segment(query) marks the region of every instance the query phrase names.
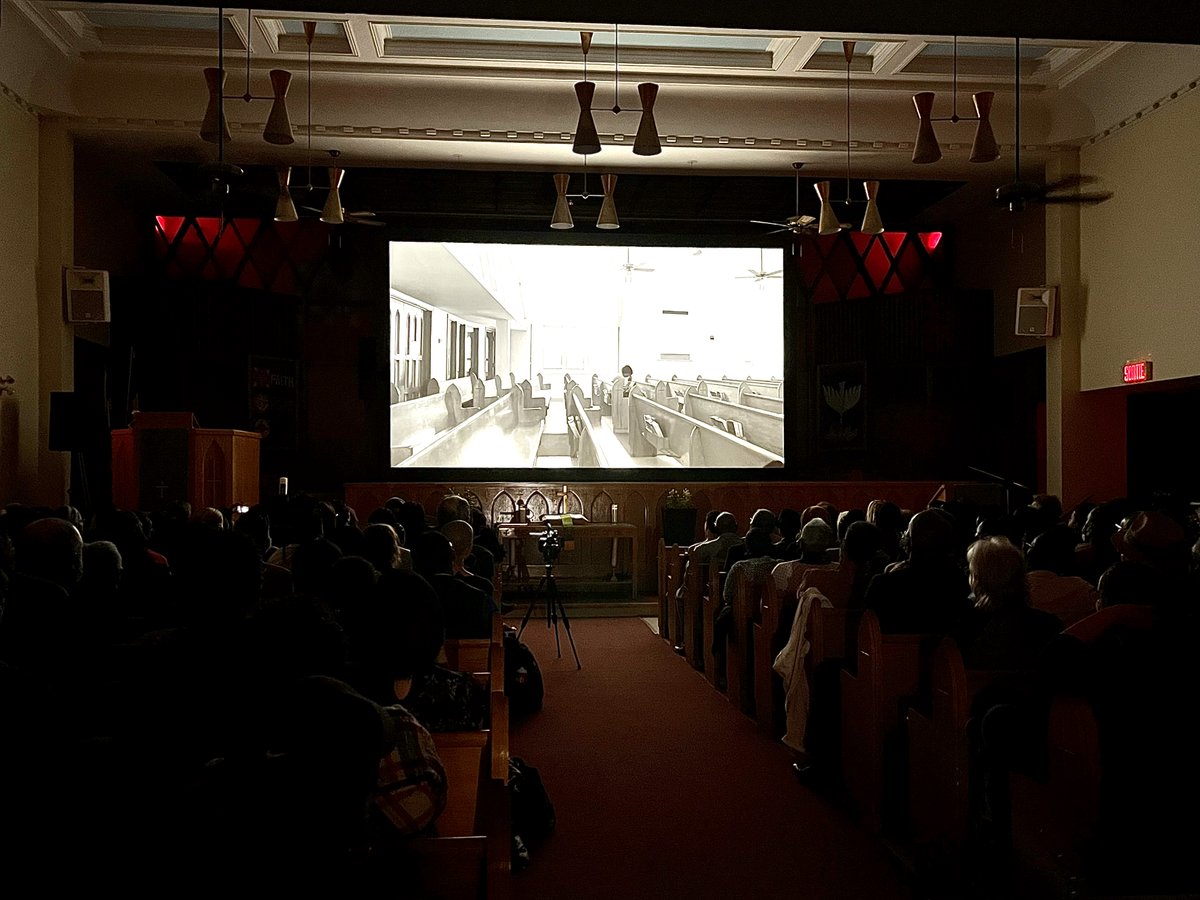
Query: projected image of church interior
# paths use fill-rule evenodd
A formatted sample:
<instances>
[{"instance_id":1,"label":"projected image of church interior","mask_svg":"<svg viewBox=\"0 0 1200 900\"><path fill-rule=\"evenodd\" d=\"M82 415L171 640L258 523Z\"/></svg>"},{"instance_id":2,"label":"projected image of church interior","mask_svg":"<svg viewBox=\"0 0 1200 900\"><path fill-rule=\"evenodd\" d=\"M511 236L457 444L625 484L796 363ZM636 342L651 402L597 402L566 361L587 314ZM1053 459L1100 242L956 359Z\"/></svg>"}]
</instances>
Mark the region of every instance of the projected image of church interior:
<instances>
[{"instance_id":1,"label":"projected image of church interior","mask_svg":"<svg viewBox=\"0 0 1200 900\"><path fill-rule=\"evenodd\" d=\"M784 464L783 249L773 248L604 246L395 242L390 245L390 439L392 467L594 468L703 467L764 468Z\"/></svg>"}]
</instances>

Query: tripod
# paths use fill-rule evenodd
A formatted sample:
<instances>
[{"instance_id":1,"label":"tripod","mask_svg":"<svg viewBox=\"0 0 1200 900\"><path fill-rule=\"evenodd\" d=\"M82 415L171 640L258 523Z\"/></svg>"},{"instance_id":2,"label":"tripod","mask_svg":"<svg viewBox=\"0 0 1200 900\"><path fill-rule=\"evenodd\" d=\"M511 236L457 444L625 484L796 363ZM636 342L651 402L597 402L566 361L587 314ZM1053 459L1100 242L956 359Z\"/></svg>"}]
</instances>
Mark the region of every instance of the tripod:
<instances>
[{"instance_id":1,"label":"tripod","mask_svg":"<svg viewBox=\"0 0 1200 900\"><path fill-rule=\"evenodd\" d=\"M557 619L562 618L578 669L582 668L572 634L570 622L557 591L552 562L548 558L545 563L545 574L539 581L536 592L531 598L517 634L519 640L530 618L538 598L545 589L545 600L547 628L554 627L557 656L562 658Z\"/></svg>"}]
</instances>

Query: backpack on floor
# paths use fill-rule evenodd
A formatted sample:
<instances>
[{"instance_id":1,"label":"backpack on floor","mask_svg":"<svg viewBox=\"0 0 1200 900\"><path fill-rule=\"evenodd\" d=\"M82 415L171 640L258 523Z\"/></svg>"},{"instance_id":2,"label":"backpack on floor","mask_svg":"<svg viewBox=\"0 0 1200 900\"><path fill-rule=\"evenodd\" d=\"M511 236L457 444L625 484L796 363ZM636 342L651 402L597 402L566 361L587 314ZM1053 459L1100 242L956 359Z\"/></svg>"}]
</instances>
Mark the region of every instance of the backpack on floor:
<instances>
[{"instance_id":1,"label":"backpack on floor","mask_svg":"<svg viewBox=\"0 0 1200 900\"><path fill-rule=\"evenodd\" d=\"M529 647L517 639L515 633L506 633L504 637L505 669L505 692L508 696L510 716L524 716L541 710L544 695L544 686L542 674L536 659Z\"/></svg>"},{"instance_id":2,"label":"backpack on floor","mask_svg":"<svg viewBox=\"0 0 1200 900\"><path fill-rule=\"evenodd\" d=\"M511 808L511 820L514 866L520 868L529 865L529 848L544 840L554 828L556 823L555 811L538 770L514 755L509 761L509 780L508 785Z\"/></svg>"}]
</instances>

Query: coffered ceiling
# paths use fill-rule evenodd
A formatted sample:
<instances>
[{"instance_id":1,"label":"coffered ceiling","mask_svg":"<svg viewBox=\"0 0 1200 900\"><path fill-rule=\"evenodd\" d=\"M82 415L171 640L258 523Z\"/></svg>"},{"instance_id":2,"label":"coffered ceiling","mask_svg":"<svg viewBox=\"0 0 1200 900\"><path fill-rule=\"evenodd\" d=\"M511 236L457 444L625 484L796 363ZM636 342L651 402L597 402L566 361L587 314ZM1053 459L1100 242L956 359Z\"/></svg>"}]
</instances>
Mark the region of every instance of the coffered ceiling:
<instances>
[{"instance_id":1,"label":"coffered ceiling","mask_svg":"<svg viewBox=\"0 0 1200 900\"><path fill-rule=\"evenodd\" d=\"M217 64L218 21L223 31L231 141L226 156L246 165L302 164L336 149L347 166L580 172L584 159L570 151L578 109L571 85L584 77L579 31L595 32L586 75L597 84L597 107L637 107L636 83L653 80L661 86L655 112L664 152L650 158L631 154L637 112L595 112L603 150L586 161L592 171L792 175L791 163L803 161L805 177L1011 181L1014 132L1014 42L1008 38L962 36L946 35L622 24L607 22L415 17L370 12L388 4L300 3L301 11L225 9L197 6L7 0L0 41L18 42L23 59L0 64L0 80L41 112L63 119L84 141L158 160L203 161L216 153L197 136L207 97L202 69ZM1032 37L1022 41L1020 58L1022 159L1036 169L1049 153L1080 146L1176 93L1194 88L1200 69L1200 47ZM943 160L920 167L910 162L917 125L912 93L936 90L935 117L972 116L971 93L983 90L997 93L992 119L1003 155L995 163L967 163L974 122L938 122ZM270 104L241 102L241 94L270 94L267 71L278 67L293 73L288 101L297 141L284 148L260 138ZM317 20L310 76L303 20ZM842 40L856 40L848 88Z\"/></svg>"}]
</instances>

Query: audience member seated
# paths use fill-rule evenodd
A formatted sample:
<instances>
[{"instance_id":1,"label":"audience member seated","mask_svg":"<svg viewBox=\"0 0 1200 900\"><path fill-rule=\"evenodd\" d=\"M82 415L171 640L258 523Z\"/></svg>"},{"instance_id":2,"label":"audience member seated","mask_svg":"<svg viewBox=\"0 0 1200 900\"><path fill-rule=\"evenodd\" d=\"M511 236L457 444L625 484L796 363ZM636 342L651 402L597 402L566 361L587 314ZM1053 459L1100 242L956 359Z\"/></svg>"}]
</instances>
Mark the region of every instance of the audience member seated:
<instances>
[{"instance_id":1,"label":"audience member seated","mask_svg":"<svg viewBox=\"0 0 1200 900\"><path fill-rule=\"evenodd\" d=\"M863 606L865 593L872 578L883 571L888 562L881 549L882 543L878 528L861 520L850 524L843 539L839 561L836 566L814 566L806 570L797 589L797 594L812 588L819 590L830 602L834 608L857 609ZM850 631L856 635L856 628Z\"/></svg>"},{"instance_id":2,"label":"audience member seated","mask_svg":"<svg viewBox=\"0 0 1200 900\"><path fill-rule=\"evenodd\" d=\"M404 540L401 536L402 526L382 523L374 523L367 526L363 533L363 556L374 565L379 572L397 569L404 571L413 571L412 553L403 545Z\"/></svg>"},{"instance_id":3,"label":"audience member seated","mask_svg":"<svg viewBox=\"0 0 1200 900\"><path fill-rule=\"evenodd\" d=\"M1075 561L1075 538L1073 532L1065 525L1056 524L1046 529L1033 539L1027 555L1029 598L1032 607L1049 613L1059 618L1066 627L1096 612L1100 595L1093 586L1083 579L1072 574Z\"/></svg>"},{"instance_id":4,"label":"audience member seated","mask_svg":"<svg viewBox=\"0 0 1200 900\"><path fill-rule=\"evenodd\" d=\"M233 527L234 532L247 536L253 543L262 561L262 595L264 599L278 599L292 595L292 576L289 569L266 561L279 551L272 543L269 518L263 506L258 505L237 517Z\"/></svg>"},{"instance_id":5,"label":"audience member seated","mask_svg":"<svg viewBox=\"0 0 1200 900\"><path fill-rule=\"evenodd\" d=\"M1151 567L1141 562L1119 561L1108 568L1099 578L1097 608L1093 614L1077 621L1068 627L1067 633L1085 644L1091 644L1115 624L1143 631L1151 628L1155 622L1154 608L1159 598L1167 596L1169 591L1166 581Z\"/></svg>"},{"instance_id":6,"label":"audience member seated","mask_svg":"<svg viewBox=\"0 0 1200 900\"><path fill-rule=\"evenodd\" d=\"M1009 672L1032 671L1043 649L1063 629L1059 617L1030 606L1025 566L1021 551L1006 538L997 536L977 541L967 551L970 586L975 597L974 605L954 634L961 647L965 667Z\"/></svg>"},{"instance_id":7,"label":"audience member seated","mask_svg":"<svg viewBox=\"0 0 1200 900\"><path fill-rule=\"evenodd\" d=\"M446 638L486 638L491 636L491 596L453 576L454 551L450 542L441 532L427 532L420 536L413 549L415 571L429 582L438 596L444 620Z\"/></svg>"},{"instance_id":8,"label":"audience member seated","mask_svg":"<svg viewBox=\"0 0 1200 900\"><path fill-rule=\"evenodd\" d=\"M777 520L773 512L767 509L760 508L753 513L750 520L749 529L758 529L766 532L773 542L777 524ZM727 571L742 559L749 558L743 540L741 544L731 546L726 554L726 560L723 568ZM772 543L772 553L774 553L774 544Z\"/></svg>"},{"instance_id":9,"label":"audience member seated","mask_svg":"<svg viewBox=\"0 0 1200 900\"><path fill-rule=\"evenodd\" d=\"M836 524L837 537L839 545L844 543L848 529L856 522L862 521L866 521L865 511L861 509L855 509L843 510L838 516Z\"/></svg>"},{"instance_id":10,"label":"audience member seated","mask_svg":"<svg viewBox=\"0 0 1200 900\"><path fill-rule=\"evenodd\" d=\"M829 562L828 549L834 545L834 532L824 519L817 517L806 523L800 533L799 544L800 554L795 560L779 563L774 569L772 574L777 592L782 596L794 597L806 573L810 570L817 567L834 570L837 565Z\"/></svg>"},{"instance_id":11,"label":"audience member seated","mask_svg":"<svg viewBox=\"0 0 1200 900\"><path fill-rule=\"evenodd\" d=\"M681 576L681 583L676 592L676 622L682 622L684 618L684 587L688 579L688 568L694 565L699 567L701 578L705 576L709 562L716 561L719 568L725 569L727 562L727 556L730 549L742 543L742 538L737 535L738 524L736 519L730 512L722 512L717 515L714 524L716 535L713 539L701 542L690 549ZM682 635L675 634L675 651L682 654L685 648L682 642Z\"/></svg>"},{"instance_id":12,"label":"audience member seated","mask_svg":"<svg viewBox=\"0 0 1200 900\"><path fill-rule=\"evenodd\" d=\"M295 594L331 602L332 585L331 580L331 572L333 567L343 554L339 547L326 539L319 538L298 546L293 550L291 571Z\"/></svg>"},{"instance_id":13,"label":"audience member seated","mask_svg":"<svg viewBox=\"0 0 1200 900\"><path fill-rule=\"evenodd\" d=\"M1129 502L1123 499L1097 505L1088 513L1080 532L1082 542L1076 549L1076 574L1093 584L1097 584L1100 574L1118 559L1118 553L1111 539L1124 517L1130 513Z\"/></svg>"},{"instance_id":14,"label":"audience member seated","mask_svg":"<svg viewBox=\"0 0 1200 900\"><path fill-rule=\"evenodd\" d=\"M460 496L453 495L445 497L439 504L436 513L436 526L439 530L449 522L459 520L470 523L472 519L472 509L468 501ZM473 541L472 552L467 562L474 573L490 581L495 577L495 556L477 541Z\"/></svg>"},{"instance_id":15,"label":"audience member seated","mask_svg":"<svg viewBox=\"0 0 1200 900\"><path fill-rule=\"evenodd\" d=\"M883 543L883 551L892 562L900 559L900 545L903 528L903 513L897 505L888 501L876 499L869 503L866 512L866 521L874 525L879 529Z\"/></svg>"},{"instance_id":16,"label":"audience member seated","mask_svg":"<svg viewBox=\"0 0 1200 900\"><path fill-rule=\"evenodd\" d=\"M490 599L493 597L494 587L492 582L471 572L466 563L472 552L473 536L473 529L469 522L457 520L445 524L440 530L450 542L454 551L453 574L470 585L484 592ZM492 611L496 611L492 603Z\"/></svg>"},{"instance_id":17,"label":"audience member seated","mask_svg":"<svg viewBox=\"0 0 1200 900\"><path fill-rule=\"evenodd\" d=\"M726 641L732 633L732 615L738 579L744 580L750 594L758 594L778 562L772 554L772 532L765 527L756 527L748 529L742 545L747 557L730 565L723 587L722 603L714 618L712 645L713 654L719 657L725 652ZM716 668L719 674L724 668L719 661ZM755 610L755 617L758 618L759 611Z\"/></svg>"},{"instance_id":18,"label":"audience member seated","mask_svg":"<svg viewBox=\"0 0 1200 900\"><path fill-rule=\"evenodd\" d=\"M416 595L404 596L384 584L373 596L364 612L363 627L356 629L353 650L362 679L359 690L377 702L387 705L399 702L425 727L434 732L473 731L485 727L488 709L488 693L467 673L452 671L435 665L443 643L443 627L440 609L433 597Z\"/></svg>"},{"instance_id":19,"label":"audience member seated","mask_svg":"<svg viewBox=\"0 0 1200 900\"><path fill-rule=\"evenodd\" d=\"M928 509L914 515L906 532L908 558L873 579L865 595L865 605L877 612L882 632L946 634L958 626L970 608L968 580L955 553L955 526L949 515L941 510ZM886 533L881 529L885 544L886 553Z\"/></svg>"},{"instance_id":20,"label":"audience member seated","mask_svg":"<svg viewBox=\"0 0 1200 900\"><path fill-rule=\"evenodd\" d=\"M703 536L702 540L689 546L689 551L693 550L702 543L715 539L718 534L716 527L716 521L721 511L717 510L709 510L705 516L702 532Z\"/></svg>"},{"instance_id":21,"label":"audience member seated","mask_svg":"<svg viewBox=\"0 0 1200 900\"><path fill-rule=\"evenodd\" d=\"M777 559L784 560L798 559L801 554L801 548L799 544L799 535L803 524L800 513L793 509L787 508L780 511L778 523L780 539L775 545L773 553Z\"/></svg>"},{"instance_id":22,"label":"audience member seated","mask_svg":"<svg viewBox=\"0 0 1200 900\"><path fill-rule=\"evenodd\" d=\"M1111 540L1122 561L1137 562L1150 567L1161 580L1162 594L1157 602L1164 608L1172 604L1186 605L1195 601L1197 591L1190 572L1190 543L1181 524L1163 511L1142 511L1132 517Z\"/></svg>"}]
</instances>

